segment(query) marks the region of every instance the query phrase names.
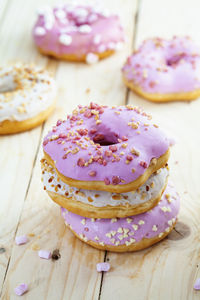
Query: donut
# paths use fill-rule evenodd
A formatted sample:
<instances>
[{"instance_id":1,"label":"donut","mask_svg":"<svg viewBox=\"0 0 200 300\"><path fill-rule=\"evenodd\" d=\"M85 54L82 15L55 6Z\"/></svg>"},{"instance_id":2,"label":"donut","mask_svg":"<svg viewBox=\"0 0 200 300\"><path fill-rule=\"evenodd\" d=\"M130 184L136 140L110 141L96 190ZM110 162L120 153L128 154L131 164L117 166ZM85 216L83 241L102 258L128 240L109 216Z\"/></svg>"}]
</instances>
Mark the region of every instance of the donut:
<instances>
[{"instance_id":1,"label":"donut","mask_svg":"<svg viewBox=\"0 0 200 300\"><path fill-rule=\"evenodd\" d=\"M151 101L158 102L184 100L182 101L194 100L200 96L200 47L196 46L192 40L188 37L174 37L170 40L165 40L160 38L156 38L145 40L141 46L128 58L123 68L122 69L123 79L126 85L132 90L141 96Z\"/></svg>"},{"instance_id":2,"label":"donut","mask_svg":"<svg viewBox=\"0 0 200 300\"><path fill-rule=\"evenodd\" d=\"M17 63L12 66L8 66L0 68L0 134L10 134L25 131L33 128L41 124L53 111L55 104L55 98L56 92L55 83L53 79L47 72L32 65L19 63Z\"/></svg>"},{"instance_id":3,"label":"donut","mask_svg":"<svg viewBox=\"0 0 200 300\"><path fill-rule=\"evenodd\" d=\"M110 219L104 218L100 219L90 218L86 218L70 212L64 208L61 208L61 213L66 224L79 239L96 248L103 250L107 250L115 252L126 252L144 249L158 242L167 236L175 226L180 205L180 199L171 183L169 183L159 203L154 208L147 212L126 218L114 218Z\"/></svg>"},{"instance_id":4,"label":"donut","mask_svg":"<svg viewBox=\"0 0 200 300\"><path fill-rule=\"evenodd\" d=\"M147 181L140 187L137 190L126 193L119 194L102 191L87 190L71 187L62 181L58 176L54 168L49 165L46 160L42 159L42 179L44 186L44 188L52 199L59 205L76 214L86 217L104 218L125 217L142 213L148 211L156 205L160 199L162 194L166 187L168 176L168 168L166 167L160 169L151 175Z\"/></svg>"},{"instance_id":5,"label":"donut","mask_svg":"<svg viewBox=\"0 0 200 300\"><path fill-rule=\"evenodd\" d=\"M41 9L39 12L38 18L33 29L33 37L36 45L41 53L46 55L50 55L57 58L72 61L82 61L91 64L95 63L100 59L104 58L112 54L117 50L122 48L124 40L124 31L120 23L119 17L116 15L110 15L107 11L103 11L96 7L79 5L67 4L68 5L58 6L54 8L46 7L46 9Z\"/></svg>"},{"instance_id":6,"label":"donut","mask_svg":"<svg viewBox=\"0 0 200 300\"><path fill-rule=\"evenodd\" d=\"M59 120L57 123L44 139L43 143L44 157L49 165L51 165L56 171L60 180L69 185L80 189L91 190L97 190L115 193L124 193L136 190L155 172L166 165L169 157L169 140L156 124L151 121L151 116L145 113L142 109L129 105L125 106L113 107L102 106L91 102L89 106L79 106L73 111L72 115L68 115L66 120Z\"/></svg>"}]
</instances>

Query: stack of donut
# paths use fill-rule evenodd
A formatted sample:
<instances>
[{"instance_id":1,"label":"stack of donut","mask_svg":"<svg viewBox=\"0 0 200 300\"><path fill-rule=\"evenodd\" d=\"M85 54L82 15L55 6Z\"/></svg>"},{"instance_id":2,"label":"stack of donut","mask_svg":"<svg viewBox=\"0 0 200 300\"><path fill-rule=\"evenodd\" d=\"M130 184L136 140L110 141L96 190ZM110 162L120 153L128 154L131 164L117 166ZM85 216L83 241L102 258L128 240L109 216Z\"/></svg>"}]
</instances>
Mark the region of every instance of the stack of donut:
<instances>
[{"instance_id":1,"label":"stack of donut","mask_svg":"<svg viewBox=\"0 0 200 300\"><path fill-rule=\"evenodd\" d=\"M42 160L42 177L44 188L52 199L61 206L61 212L66 224L78 238L96 248L119 252L134 251L145 248L159 241L169 234L175 225L179 208L179 197L172 184L168 182L169 171L167 163L169 156L169 150L170 142L163 132L151 121L151 117L139 108L131 106L108 107L92 103L88 106L80 106L63 121L59 120L43 141L44 158Z\"/></svg>"}]
</instances>

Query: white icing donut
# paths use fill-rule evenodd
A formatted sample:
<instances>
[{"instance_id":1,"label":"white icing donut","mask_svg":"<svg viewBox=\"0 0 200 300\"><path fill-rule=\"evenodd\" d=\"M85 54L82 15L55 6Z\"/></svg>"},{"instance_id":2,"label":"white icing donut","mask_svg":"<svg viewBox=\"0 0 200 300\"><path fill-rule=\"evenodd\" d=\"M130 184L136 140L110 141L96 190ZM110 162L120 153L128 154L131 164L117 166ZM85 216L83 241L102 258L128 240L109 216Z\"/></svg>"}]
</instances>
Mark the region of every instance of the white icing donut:
<instances>
[{"instance_id":1,"label":"white icing donut","mask_svg":"<svg viewBox=\"0 0 200 300\"><path fill-rule=\"evenodd\" d=\"M48 191L53 192L66 197L67 198L72 198L80 202L91 205L97 207L116 206L120 205L125 206L128 204L133 205L141 204L146 202L157 197L157 196L164 187L166 183L167 179L169 173L167 168L163 168L159 170L155 173L151 175L147 181L140 187L136 191L118 194L104 191L87 190L71 187L62 181L58 177L54 168L48 165L46 160L42 166L42 180L44 185L44 189Z\"/></svg>"},{"instance_id":2,"label":"white icing donut","mask_svg":"<svg viewBox=\"0 0 200 300\"><path fill-rule=\"evenodd\" d=\"M46 110L51 106L55 100L56 91L54 79L45 71L27 64L17 63L16 65L10 66L0 68L0 123L6 120L13 121L21 121L26 120L32 118L36 116L40 113Z\"/></svg>"}]
</instances>

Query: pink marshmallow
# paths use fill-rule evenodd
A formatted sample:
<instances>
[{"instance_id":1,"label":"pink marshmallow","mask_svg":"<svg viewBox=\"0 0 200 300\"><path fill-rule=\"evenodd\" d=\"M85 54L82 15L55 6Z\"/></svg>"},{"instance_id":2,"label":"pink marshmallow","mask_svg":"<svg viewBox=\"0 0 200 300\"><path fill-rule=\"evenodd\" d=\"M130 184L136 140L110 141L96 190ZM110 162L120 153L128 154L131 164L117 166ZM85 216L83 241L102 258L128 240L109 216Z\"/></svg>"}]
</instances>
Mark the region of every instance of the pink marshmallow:
<instances>
[{"instance_id":1,"label":"pink marshmallow","mask_svg":"<svg viewBox=\"0 0 200 300\"><path fill-rule=\"evenodd\" d=\"M51 258L51 252L46 250L41 250L37 252L39 253L38 254L40 258L47 259L47 260Z\"/></svg>"},{"instance_id":2,"label":"pink marshmallow","mask_svg":"<svg viewBox=\"0 0 200 300\"><path fill-rule=\"evenodd\" d=\"M16 295L20 296L24 294L24 293L28 291L28 285L24 283L23 283L19 285L14 289Z\"/></svg>"},{"instance_id":3,"label":"pink marshmallow","mask_svg":"<svg viewBox=\"0 0 200 300\"><path fill-rule=\"evenodd\" d=\"M200 290L200 278L197 278L194 285L194 289L196 290Z\"/></svg>"},{"instance_id":4,"label":"pink marshmallow","mask_svg":"<svg viewBox=\"0 0 200 300\"><path fill-rule=\"evenodd\" d=\"M110 264L105 262L101 263L97 263L96 268L98 272L102 272L102 271L106 272L110 270Z\"/></svg>"},{"instance_id":5,"label":"pink marshmallow","mask_svg":"<svg viewBox=\"0 0 200 300\"><path fill-rule=\"evenodd\" d=\"M26 244L28 241L28 239L26 235L22 235L24 236L16 236L15 241L16 244L19 245Z\"/></svg>"}]
</instances>

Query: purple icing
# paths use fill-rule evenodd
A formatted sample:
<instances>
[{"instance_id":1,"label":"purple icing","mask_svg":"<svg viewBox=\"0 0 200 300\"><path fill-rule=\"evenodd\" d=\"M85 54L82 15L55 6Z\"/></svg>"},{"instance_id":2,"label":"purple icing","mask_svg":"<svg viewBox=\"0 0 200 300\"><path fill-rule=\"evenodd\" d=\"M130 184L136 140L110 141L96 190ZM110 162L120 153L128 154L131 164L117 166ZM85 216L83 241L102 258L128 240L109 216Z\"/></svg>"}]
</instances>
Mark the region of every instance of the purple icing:
<instances>
[{"instance_id":1,"label":"purple icing","mask_svg":"<svg viewBox=\"0 0 200 300\"><path fill-rule=\"evenodd\" d=\"M119 45L124 42L124 32L117 15L112 15L108 16L100 11L96 11L95 7L85 6L77 6L65 5L59 8L50 8L39 15L33 30L33 35L36 45L44 51L47 52L53 52L59 55L70 54L74 54L80 57L89 53L99 53L104 52L107 50L116 50ZM61 35L64 35L68 37L65 45L60 39ZM40 29L38 34L38 28Z\"/></svg>"},{"instance_id":2,"label":"purple icing","mask_svg":"<svg viewBox=\"0 0 200 300\"><path fill-rule=\"evenodd\" d=\"M149 39L143 42L143 43L140 47L132 56L128 57L127 61L122 70L124 77L134 85L149 93L172 93L189 92L200 88L200 48L195 45L189 37L175 37L171 40L164 40L160 38Z\"/></svg>"},{"instance_id":3,"label":"purple icing","mask_svg":"<svg viewBox=\"0 0 200 300\"><path fill-rule=\"evenodd\" d=\"M144 238L152 238L156 236L162 237L163 234L170 231L171 226L175 223L180 206L180 199L173 186L169 183L158 205L149 211L144 213L126 218L106 219L97 219L85 218L73 213L69 212L64 208L60 209L66 223L71 226L69 227L85 241L93 241L97 243L102 243L106 245L122 245L141 241Z\"/></svg>"},{"instance_id":4,"label":"purple icing","mask_svg":"<svg viewBox=\"0 0 200 300\"><path fill-rule=\"evenodd\" d=\"M154 124L150 120L150 116L145 113L140 109L132 106L122 106L115 108L110 108L91 103L89 107L80 106L74 111L72 115L68 116L66 121L58 121L56 126L46 136L43 143L43 149L53 160L58 171L65 176L73 179L85 181L103 181L107 184L126 184L136 180L139 176L143 174L148 167L152 158L158 158L168 150L169 146L169 141L163 132Z\"/></svg>"}]
</instances>

